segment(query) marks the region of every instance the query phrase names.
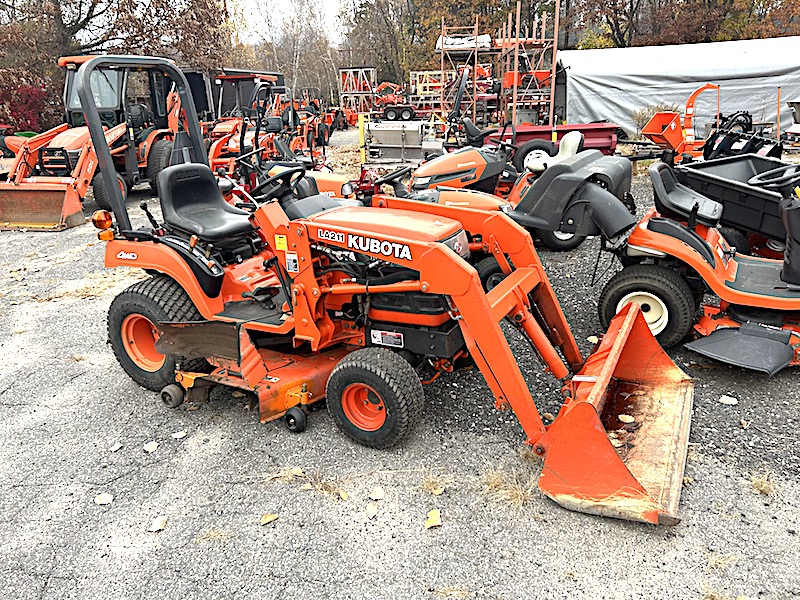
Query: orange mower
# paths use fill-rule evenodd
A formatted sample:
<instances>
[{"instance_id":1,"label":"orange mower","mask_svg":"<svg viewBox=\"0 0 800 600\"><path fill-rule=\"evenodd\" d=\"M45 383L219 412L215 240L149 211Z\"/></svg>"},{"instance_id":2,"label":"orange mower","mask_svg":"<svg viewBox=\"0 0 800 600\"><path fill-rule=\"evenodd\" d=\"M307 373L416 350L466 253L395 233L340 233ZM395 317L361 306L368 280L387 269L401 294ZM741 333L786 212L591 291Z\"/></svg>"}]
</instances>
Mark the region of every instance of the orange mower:
<instances>
[{"instance_id":1,"label":"orange mower","mask_svg":"<svg viewBox=\"0 0 800 600\"><path fill-rule=\"evenodd\" d=\"M325 207L323 198L263 202L252 214L226 204L202 152L194 152L200 160L169 166L157 179L164 222L134 230L120 193L112 195L113 214L100 211L92 218L106 244L105 265L143 268L151 275L118 295L109 309L109 338L121 366L137 383L157 392L167 406L178 406L186 399L208 399L211 386L221 385L250 392L258 398L262 422L283 418L291 430L305 429L307 405L325 400L332 420L348 438L372 448L388 448L407 439L423 412L424 395L418 369L427 364L438 373L452 371L455 361L473 361L486 380L499 410L514 409L533 451L544 460L538 487L553 500L572 510L651 523L675 524L686 454L693 392L692 382L658 346L634 304L613 320L607 333L588 357L581 355L528 233L504 214L390 198L383 207ZM90 88L91 75L114 59L135 68L156 67L170 73L187 109L187 143L197 150L203 146L188 86L172 63L155 57L97 57L80 68L77 85L93 138L102 142L103 130ZM513 323L548 370L562 383L563 404L553 423L545 426L500 325L504 318ZM508 276L487 294L469 262L466 230L484 237ZM108 148L101 144L98 157L102 174L110 184L115 174ZM277 182L280 188L291 188L296 172Z\"/></svg>"}]
</instances>

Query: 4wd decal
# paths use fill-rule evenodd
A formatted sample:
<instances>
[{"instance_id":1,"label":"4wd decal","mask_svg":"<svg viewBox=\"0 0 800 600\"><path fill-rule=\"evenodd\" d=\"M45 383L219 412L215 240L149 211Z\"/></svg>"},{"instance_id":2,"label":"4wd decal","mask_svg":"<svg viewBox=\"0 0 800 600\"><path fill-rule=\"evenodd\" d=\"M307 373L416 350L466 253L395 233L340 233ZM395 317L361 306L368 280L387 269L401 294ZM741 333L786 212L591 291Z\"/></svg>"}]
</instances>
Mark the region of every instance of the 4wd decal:
<instances>
[{"instance_id":1,"label":"4wd decal","mask_svg":"<svg viewBox=\"0 0 800 600\"><path fill-rule=\"evenodd\" d=\"M347 234L347 246L354 250L376 254L380 254L387 257L391 257L408 260L412 260L412 255L408 245L352 234Z\"/></svg>"},{"instance_id":2,"label":"4wd decal","mask_svg":"<svg viewBox=\"0 0 800 600\"><path fill-rule=\"evenodd\" d=\"M118 259L123 260L130 260L134 261L138 259L138 255L136 253L130 252L120 251L116 256Z\"/></svg>"}]
</instances>

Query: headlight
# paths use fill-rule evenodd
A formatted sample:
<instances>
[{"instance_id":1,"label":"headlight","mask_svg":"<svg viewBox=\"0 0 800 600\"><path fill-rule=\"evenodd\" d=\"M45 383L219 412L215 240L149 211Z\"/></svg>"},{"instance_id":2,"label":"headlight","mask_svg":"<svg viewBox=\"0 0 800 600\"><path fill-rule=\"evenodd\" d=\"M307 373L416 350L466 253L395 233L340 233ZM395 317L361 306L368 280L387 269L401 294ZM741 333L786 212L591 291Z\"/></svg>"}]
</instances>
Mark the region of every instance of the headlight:
<instances>
[{"instance_id":1,"label":"headlight","mask_svg":"<svg viewBox=\"0 0 800 600\"><path fill-rule=\"evenodd\" d=\"M349 182L347 182L342 185L341 190L341 194L343 197L347 197L353 194L354 192L353 185Z\"/></svg>"},{"instance_id":2,"label":"headlight","mask_svg":"<svg viewBox=\"0 0 800 600\"><path fill-rule=\"evenodd\" d=\"M422 189L426 188L432 177L428 176L429 177L422 177L413 179L412 185L412 189Z\"/></svg>"},{"instance_id":3,"label":"headlight","mask_svg":"<svg viewBox=\"0 0 800 600\"><path fill-rule=\"evenodd\" d=\"M470 256L469 245L469 241L466 233L463 229L450 237L440 242L444 244L450 248L460 256L465 259Z\"/></svg>"},{"instance_id":4,"label":"headlight","mask_svg":"<svg viewBox=\"0 0 800 600\"><path fill-rule=\"evenodd\" d=\"M500 211L506 214L512 213L513 209L512 204L506 203L505 204L501 204L499 207Z\"/></svg>"}]
</instances>

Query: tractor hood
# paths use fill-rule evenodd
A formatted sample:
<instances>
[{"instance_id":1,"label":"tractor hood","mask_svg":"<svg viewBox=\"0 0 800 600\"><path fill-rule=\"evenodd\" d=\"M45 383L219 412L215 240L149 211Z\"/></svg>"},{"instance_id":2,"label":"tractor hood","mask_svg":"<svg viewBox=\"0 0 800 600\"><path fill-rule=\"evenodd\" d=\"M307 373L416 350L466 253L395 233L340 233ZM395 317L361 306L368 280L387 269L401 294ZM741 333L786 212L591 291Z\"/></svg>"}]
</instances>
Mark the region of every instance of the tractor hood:
<instances>
[{"instance_id":1,"label":"tractor hood","mask_svg":"<svg viewBox=\"0 0 800 600\"><path fill-rule=\"evenodd\" d=\"M87 127L83 126L68 129L62 133L54 137L48 146L54 148L58 148L66 150L79 150L90 137L89 131Z\"/></svg>"},{"instance_id":2,"label":"tractor hood","mask_svg":"<svg viewBox=\"0 0 800 600\"><path fill-rule=\"evenodd\" d=\"M447 239L460 232L462 228L459 222L448 218L397 209L376 210L370 207L344 207L321 213L308 219L309 222L318 226L349 233L378 238L399 238L423 242L437 242Z\"/></svg>"}]
</instances>

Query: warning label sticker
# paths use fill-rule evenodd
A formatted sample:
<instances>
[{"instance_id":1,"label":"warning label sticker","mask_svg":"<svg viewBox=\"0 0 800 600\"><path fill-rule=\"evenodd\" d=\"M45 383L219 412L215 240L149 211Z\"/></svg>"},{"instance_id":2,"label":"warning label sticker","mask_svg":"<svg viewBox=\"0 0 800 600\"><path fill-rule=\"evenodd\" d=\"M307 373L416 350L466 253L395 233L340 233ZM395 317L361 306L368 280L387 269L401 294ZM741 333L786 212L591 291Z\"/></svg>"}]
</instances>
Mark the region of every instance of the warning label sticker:
<instances>
[{"instance_id":1,"label":"warning label sticker","mask_svg":"<svg viewBox=\"0 0 800 600\"><path fill-rule=\"evenodd\" d=\"M404 337L402 333L377 330L371 330L371 342L374 344L399 348L404 347Z\"/></svg>"},{"instance_id":2,"label":"warning label sticker","mask_svg":"<svg viewBox=\"0 0 800 600\"><path fill-rule=\"evenodd\" d=\"M297 252L291 252L287 251L285 254L287 271L291 273L299 273L299 265Z\"/></svg>"}]
</instances>

